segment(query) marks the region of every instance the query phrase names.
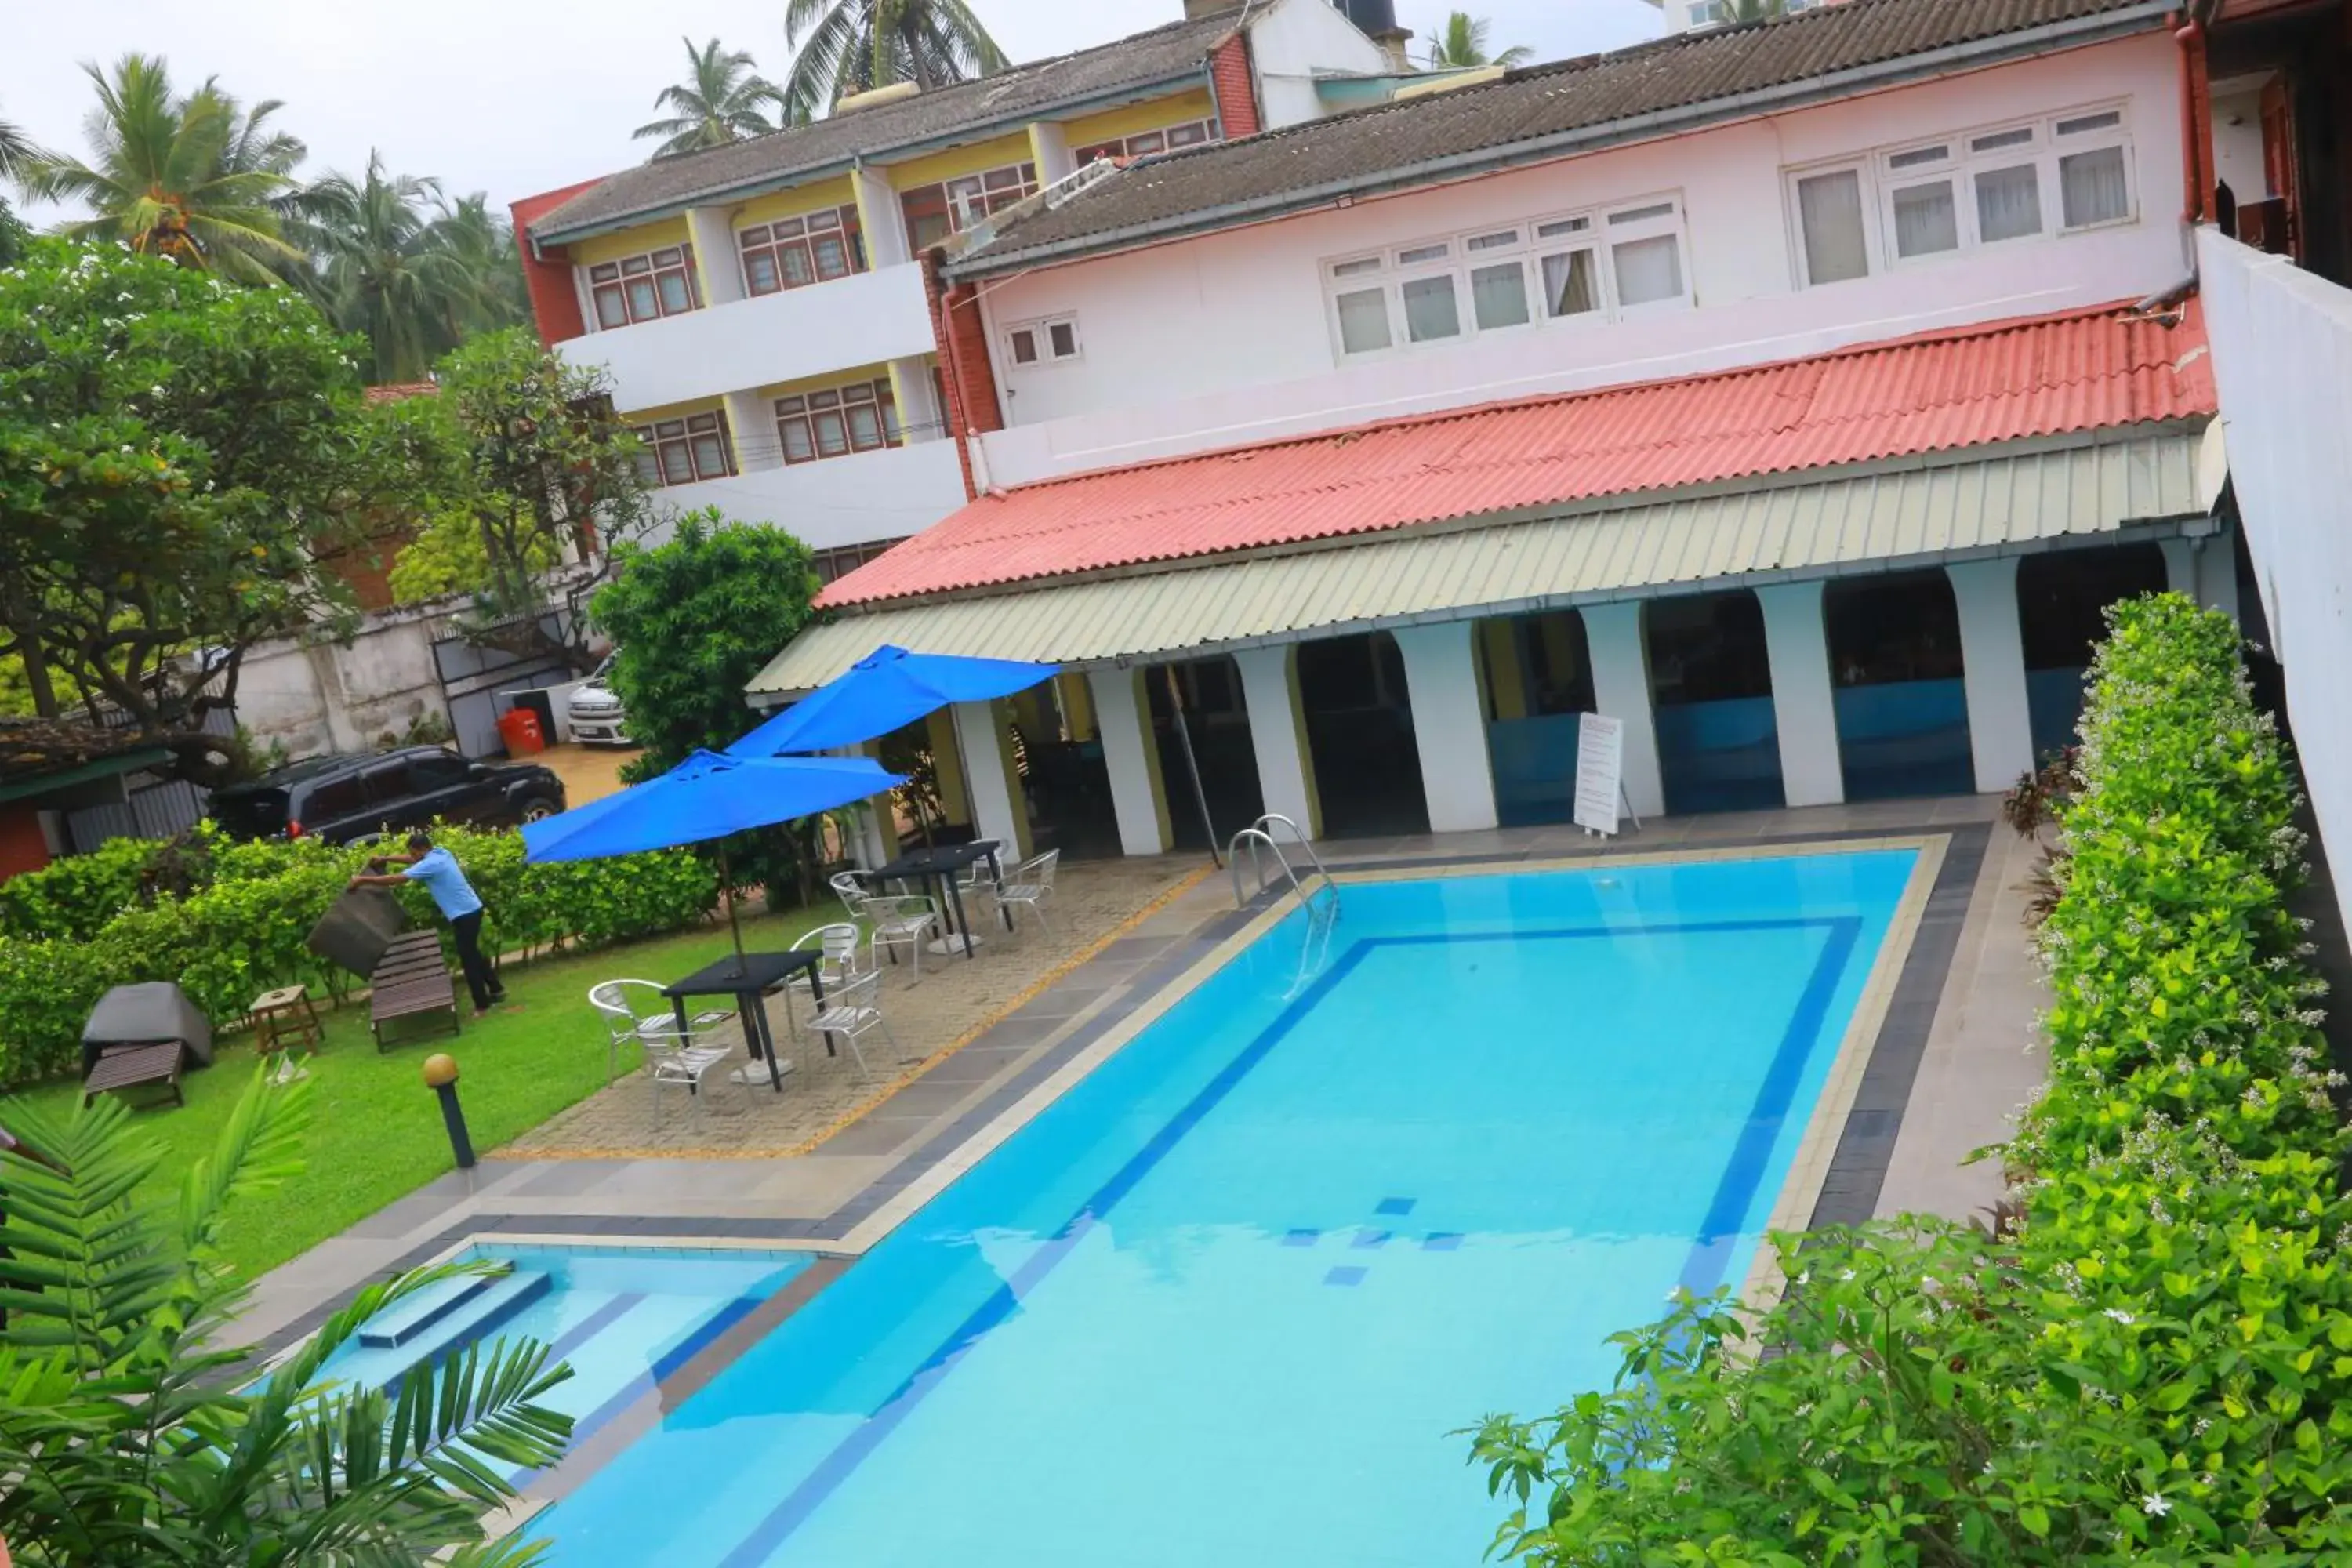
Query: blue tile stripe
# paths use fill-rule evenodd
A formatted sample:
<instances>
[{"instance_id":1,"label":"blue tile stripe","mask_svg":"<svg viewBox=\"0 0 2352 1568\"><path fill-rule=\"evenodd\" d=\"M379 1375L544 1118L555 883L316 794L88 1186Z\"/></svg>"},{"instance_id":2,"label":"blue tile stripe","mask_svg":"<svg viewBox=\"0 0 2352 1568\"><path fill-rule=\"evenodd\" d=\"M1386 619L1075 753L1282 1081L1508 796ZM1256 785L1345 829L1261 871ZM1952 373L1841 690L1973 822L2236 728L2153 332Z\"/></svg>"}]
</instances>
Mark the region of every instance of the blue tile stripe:
<instances>
[{"instance_id":1,"label":"blue tile stripe","mask_svg":"<svg viewBox=\"0 0 2352 1568\"><path fill-rule=\"evenodd\" d=\"M568 1445L573 1449L650 1393L730 1328L761 1306L766 1297L734 1297L713 1310L645 1372L635 1374L584 1416L576 1420ZM549 1358L550 1363L567 1355L645 1299L642 1293L618 1296L556 1342ZM545 1467L520 1472L511 1480L518 1490L554 1467Z\"/></svg>"},{"instance_id":2,"label":"blue tile stripe","mask_svg":"<svg viewBox=\"0 0 2352 1568\"><path fill-rule=\"evenodd\" d=\"M1698 1257L1716 1242L1717 1215L1729 1211L1734 1226L1745 1213L1861 927L1857 917L1844 916L1647 923L1454 933L1413 933L1359 938L1331 963L936 1348L866 1421L843 1438L721 1561L721 1568L760 1568L929 1395L980 1340L1002 1324L1076 1247L1376 947L1498 941L1530 941L1822 929L1829 936L1783 1037L1738 1144L1735 1147L1685 1274L1685 1283L1699 1269ZM1358 1284L1361 1271L1334 1268L1326 1284Z\"/></svg>"}]
</instances>

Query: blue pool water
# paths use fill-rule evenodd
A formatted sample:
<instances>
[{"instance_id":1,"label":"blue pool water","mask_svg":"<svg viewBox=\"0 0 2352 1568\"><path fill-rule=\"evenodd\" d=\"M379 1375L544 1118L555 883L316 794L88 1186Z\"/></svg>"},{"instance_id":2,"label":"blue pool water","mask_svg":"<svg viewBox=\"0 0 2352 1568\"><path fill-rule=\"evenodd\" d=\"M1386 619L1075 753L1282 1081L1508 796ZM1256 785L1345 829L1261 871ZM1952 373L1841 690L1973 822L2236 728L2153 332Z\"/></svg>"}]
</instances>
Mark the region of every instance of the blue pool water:
<instances>
[{"instance_id":1,"label":"blue pool water","mask_svg":"<svg viewBox=\"0 0 2352 1568\"><path fill-rule=\"evenodd\" d=\"M580 1249L485 1244L467 1249L467 1258L499 1259L510 1269L501 1279L454 1281L421 1291L411 1316L436 1315L391 1346L348 1341L327 1363L326 1375L356 1383L386 1385L413 1365L474 1341L530 1337L548 1346L574 1373L541 1403L573 1417L575 1446L649 1391L809 1265L806 1255L610 1248ZM397 1308L373 1319L367 1328L390 1327Z\"/></svg>"},{"instance_id":2,"label":"blue pool water","mask_svg":"<svg viewBox=\"0 0 2352 1568\"><path fill-rule=\"evenodd\" d=\"M1654 1318L1671 1288L1741 1281L1915 858L1906 850L1349 886L1327 964L1298 989L1302 923L1295 917L1246 949L531 1527L566 1567L641 1562L684 1568L955 1563L961 1568L1233 1564L1475 1565L1498 1518L1454 1431L1496 1409L1539 1413L1613 1375L1606 1334ZM647 1508L692 1477L692 1510Z\"/></svg>"}]
</instances>

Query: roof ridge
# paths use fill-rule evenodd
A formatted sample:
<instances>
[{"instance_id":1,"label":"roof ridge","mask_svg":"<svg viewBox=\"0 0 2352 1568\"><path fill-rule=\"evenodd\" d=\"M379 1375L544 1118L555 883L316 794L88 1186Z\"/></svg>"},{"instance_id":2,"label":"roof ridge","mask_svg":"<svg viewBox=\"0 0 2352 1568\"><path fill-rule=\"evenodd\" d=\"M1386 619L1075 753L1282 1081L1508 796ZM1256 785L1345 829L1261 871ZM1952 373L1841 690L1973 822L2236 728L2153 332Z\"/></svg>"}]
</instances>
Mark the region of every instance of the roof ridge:
<instances>
[{"instance_id":1,"label":"roof ridge","mask_svg":"<svg viewBox=\"0 0 2352 1568\"><path fill-rule=\"evenodd\" d=\"M1059 475L988 492L982 500L1000 500L1053 488L1097 480L1110 473L1143 473L1171 466L1305 447L1414 426L1431 426L1516 409L1539 407L1636 390L1734 379L1915 347L1930 342L1956 342L2103 316L2124 317L2137 301L2122 298L2102 304L1928 330L1748 364L1643 380L1619 381L1573 390L1531 394L1418 413L1395 415L1333 429L1265 437L1231 446L1141 459L1133 463ZM1884 3L1880 0L1846 0L1852 3Z\"/></svg>"}]
</instances>

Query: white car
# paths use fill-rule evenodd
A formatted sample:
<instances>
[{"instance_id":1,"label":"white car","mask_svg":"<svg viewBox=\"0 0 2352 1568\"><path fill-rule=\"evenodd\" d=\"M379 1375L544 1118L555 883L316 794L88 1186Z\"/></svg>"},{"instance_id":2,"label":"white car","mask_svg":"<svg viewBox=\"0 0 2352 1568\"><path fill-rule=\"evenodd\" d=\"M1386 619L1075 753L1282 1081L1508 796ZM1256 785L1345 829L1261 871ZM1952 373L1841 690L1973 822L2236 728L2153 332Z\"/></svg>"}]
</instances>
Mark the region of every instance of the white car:
<instances>
[{"instance_id":1,"label":"white car","mask_svg":"<svg viewBox=\"0 0 2352 1568\"><path fill-rule=\"evenodd\" d=\"M622 700L606 683L617 655L609 653L590 676L572 691L565 709L572 740L578 743L627 745L633 743L625 732L625 714Z\"/></svg>"}]
</instances>

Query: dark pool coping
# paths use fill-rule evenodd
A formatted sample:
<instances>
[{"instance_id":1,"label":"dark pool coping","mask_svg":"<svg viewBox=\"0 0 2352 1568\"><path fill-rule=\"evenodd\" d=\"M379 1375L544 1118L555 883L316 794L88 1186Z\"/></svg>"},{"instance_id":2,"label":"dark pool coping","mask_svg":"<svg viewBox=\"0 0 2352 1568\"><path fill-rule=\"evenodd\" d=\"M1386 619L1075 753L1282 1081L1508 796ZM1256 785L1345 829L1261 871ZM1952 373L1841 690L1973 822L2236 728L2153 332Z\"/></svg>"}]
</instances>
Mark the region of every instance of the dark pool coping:
<instances>
[{"instance_id":1,"label":"dark pool coping","mask_svg":"<svg viewBox=\"0 0 2352 1568\"><path fill-rule=\"evenodd\" d=\"M1265 890L1243 908L1222 911L1167 943L1135 974L1100 986L1104 1000L1092 1013L833 1211L820 1218L477 1213L453 1224L373 1273L368 1283L419 1267L468 1243L549 1236L618 1245L719 1240L739 1245L769 1241L842 1260L823 1244L841 1243L1088 1049L1097 1045L1287 893L1277 887ZM1858 1223L1874 1212L1975 890L1993 824L1976 822L1758 833L1659 844L1654 851L1665 858L1883 839L1941 838L1946 848L1812 1212L1811 1229ZM1496 848L1458 855L1407 855L1331 861L1336 873L1458 869L1654 852L1634 837L1570 845ZM364 1282L293 1319L250 1348L262 1358L275 1358L310 1334L363 1288ZM1009 1015L971 1044L984 1049L997 1027L1019 1035L1053 1014L1050 993ZM1134 945L1107 951L1063 977L1060 984L1086 989L1088 968L1132 962ZM814 1292L791 1292L794 1306Z\"/></svg>"}]
</instances>

